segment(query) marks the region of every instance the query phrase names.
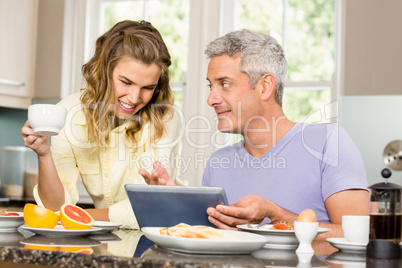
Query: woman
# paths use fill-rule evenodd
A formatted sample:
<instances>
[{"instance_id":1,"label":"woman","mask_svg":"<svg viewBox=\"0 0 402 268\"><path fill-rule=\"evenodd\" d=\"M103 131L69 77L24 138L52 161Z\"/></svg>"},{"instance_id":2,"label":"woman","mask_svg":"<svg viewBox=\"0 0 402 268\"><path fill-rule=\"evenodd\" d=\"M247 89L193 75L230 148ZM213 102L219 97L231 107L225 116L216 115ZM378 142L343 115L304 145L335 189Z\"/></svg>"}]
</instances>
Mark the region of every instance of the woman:
<instances>
[{"instance_id":1,"label":"woman","mask_svg":"<svg viewBox=\"0 0 402 268\"><path fill-rule=\"evenodd\" d=\"M35 135L27 120L21 132L25 145L33 150L38 155L39 169L38 185L34 187L34 196L37 203L54 211L58 211L63 203L75 204L78 200L77 178L79 174L86 189L94 202L95 209L86 210L96 219L123 223L123 227L139 228L124 188L126 183L147 183L138 173L140 169L152 170L152 163L157 159L167 166L167 171L174 179L177 165L170 159L175 159L180 150L180 121L173 109L173 96L169 84L169 68L171 61L167 48L159 32L148 22L123 21L117 24L97 40L95 54L81 69L88 86L79 92L64 99L58 104L67 108L68 112L65 125L58 136L52 138L50 147L48 137Z\"/></svg>"}]
</instances>

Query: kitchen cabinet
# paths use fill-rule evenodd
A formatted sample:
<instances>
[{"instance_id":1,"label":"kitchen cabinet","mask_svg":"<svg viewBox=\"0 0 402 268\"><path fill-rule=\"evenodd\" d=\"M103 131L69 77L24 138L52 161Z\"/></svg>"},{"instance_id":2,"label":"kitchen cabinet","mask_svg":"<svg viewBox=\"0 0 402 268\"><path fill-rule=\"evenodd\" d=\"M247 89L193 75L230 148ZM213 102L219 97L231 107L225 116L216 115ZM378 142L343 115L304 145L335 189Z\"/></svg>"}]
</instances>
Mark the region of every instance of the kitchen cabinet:
<instances>
[{"instance_id":1,"label":"kitchen cabinet","mask_svg":"<svg viewBox=\"0 0 402 268\"><path fill-rule=\"evenodd\" d=\"M35 73L35 82L33 94L33 99L59 99L62 94L63 55L64 46L69 45L69 40L64 38L64 24L65 0L39 0L39 6L37 28L37 41Z\"/></svg>"},{"instance_id":2,"label":"kitchen cabinet","mask_svg":"<svg viewBox=\"0 0 402 268\"><path fill-rule=\"evenodd\" d=\"M36 36L38 8L38 0L0 0L0 34L1 38L0 47L0 106L15 108L26 108L30 104L33 93L34 83L34 78L36 47Z\"/></svg>"},{"instance_id":3,"label":"kitchen cabinet","mask_svg":"<svg viewBox=\"0 0 402 268\"><path fill-rule=\"evenodd\" d=\"M402 94L402 88L400 78L402 71L402 55L401 51L402 43L402 36L400 28L402 21L402 16L399 14L402 9L402 1L398 0L352 0L354 1L343 0L345 7L343 39L344 37L344 65L342 69L344 76L344 90L343 95L398 95Z\"/></svg>"}]
</instances>

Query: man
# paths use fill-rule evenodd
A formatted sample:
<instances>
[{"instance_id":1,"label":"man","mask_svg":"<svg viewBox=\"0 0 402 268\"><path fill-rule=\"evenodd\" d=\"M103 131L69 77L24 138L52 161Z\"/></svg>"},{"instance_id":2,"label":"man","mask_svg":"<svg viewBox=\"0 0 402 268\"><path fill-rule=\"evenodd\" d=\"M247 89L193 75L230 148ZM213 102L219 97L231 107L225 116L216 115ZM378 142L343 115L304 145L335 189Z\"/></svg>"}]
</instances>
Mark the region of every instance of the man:
<instances>
[{"instance_id":1,"label":"man","mask_svg":"<svg viewBox=\"0 0 402 268\"><path fill-rule=\"evenodd\" d=\"M328 236L342 236L341 225L342 215L369 215L369 198L365 168L361 156L353 142L343 129L334 124L322 124L312 125L293 122L287 119L282 109L282 98L287 69L287 63L282 49L275 39L267 35L245 30L230 33L213 41L207 46L206 53L210 59L207 76L211 90L207 103L215 109L218 119L218 128L221 132L242 134L245 139L234 145L223 148L212 155L204 172L203 185L223 187L227 194L230 206L219 205L215 208L208 208L209 220L220 229L233 229L239 224L260 222L267 217L273 222L284 221L292 223L303 210L309 208L314 210L321 227L327 227L332 229ZM157 167L152 176L141 173L151 183L172 184L163 169Z\"/></svg>"}]
</instances>

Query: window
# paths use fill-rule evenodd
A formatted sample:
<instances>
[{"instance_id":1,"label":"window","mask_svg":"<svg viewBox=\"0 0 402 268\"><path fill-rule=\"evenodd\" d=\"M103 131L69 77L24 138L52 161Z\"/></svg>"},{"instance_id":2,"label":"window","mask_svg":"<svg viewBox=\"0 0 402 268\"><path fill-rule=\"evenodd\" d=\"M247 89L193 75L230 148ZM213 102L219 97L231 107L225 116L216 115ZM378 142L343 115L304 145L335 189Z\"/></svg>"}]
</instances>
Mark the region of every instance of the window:
<instances>
[{"instance_id":1,"label":"window","mask_svg":"<svg viewBox=\"0 0 402 268\"><path fill-rule=\"evenodd\" d=\"M232 17L234 18L232 22L225 21L225 29L229 31L235 29L247 28L269 34L276 38L283 46L288 62L288 78L285 89L283 106L285 113L291 120L298 121L312 120L310 115L327 104L331 102L331 79L334 71L335 17L335 4L333 0L265 0L222 0L221 9L225 11L229 10L233 11ZM109 29L117 22L125 19L138 20L142 19L150 21L162 34L172 56L171 78L175 99L175 104L182 108L182 93L184 89L187 69L187 59L188 51L190 0L92 0L96 9L90 14L97 21L92 24L98 26L98 31L90 31L93 37L88 44L88 50L93 51L92 47L97 37Z\"/></svg>"},{"instance_id":2,"label":"window","mask_svg":"<svg viewBox=\"0 0 402 268\"><path fill-rule=\"evenodd\" d=\"M283 106L284 112L290 120L302 122L319 120L315 117L311 116L316 110L321 109L331 102L331 81L334 71L335 20L335 4L333 0L236 0L235 13L235 29L247 28L269 34L278 40L283 46L288 63L288 76L284 93Z\"/></svg>"},{"instance_id":3,"label":"window","mask_svg":"<svg viewBox=\"0 0 402 268\"><path fill-rule=\"evenodd\" d=\"M93 53L95 40L118 21L125 19L139 20L144 19L149 21L161 32L172 56L171 81L175 96L175 102L182 110L185 117L185 131L186 135L183 139L183 150L182 159L186 166L181 166L181 177L189 181L189 184L200 185L204 168L208 158L213 151L241 139L240 135L221 134L216 129L216 114L206 103L209 92L205 78L208 62L204 54L205 46L212 40L232 30L246 28L267 33L276 38L283 47L288 61L288 77L284 93L283 111L292 121L322 122L327 120L316 116L316 111L322 111L331 101L331 87L337 84L333 81L335 50L335 0L329 0L87 0L87 5L86 42L87 60ZM198 116L204 120L191 120Z\"/></svg>"}]
</instances>

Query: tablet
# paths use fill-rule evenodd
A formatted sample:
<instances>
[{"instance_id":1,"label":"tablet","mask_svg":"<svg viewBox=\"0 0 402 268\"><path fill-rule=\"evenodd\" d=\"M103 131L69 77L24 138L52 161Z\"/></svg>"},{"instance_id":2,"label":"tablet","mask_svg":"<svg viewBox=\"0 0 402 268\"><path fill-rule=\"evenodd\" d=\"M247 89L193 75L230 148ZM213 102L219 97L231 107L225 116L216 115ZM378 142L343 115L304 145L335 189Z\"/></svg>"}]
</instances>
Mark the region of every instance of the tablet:
<instances>
[{"instance_id":1,"label":"tablet","mask_svg":"<svg viewBox=\"0 0 402 268\"><path fill-rule=\"evenodd\" d=\"M227 198L224 189L220 187L174 186L148 185L132 184L126 184L125 188L132 207L140 228L145 227L166 227L173 226L179 223L186 223L192 225L198 225L215 226L208 221L208 215L206 211L208 207L215 207L219 204L228 205Z\"/></svg>"}]
</instances>

